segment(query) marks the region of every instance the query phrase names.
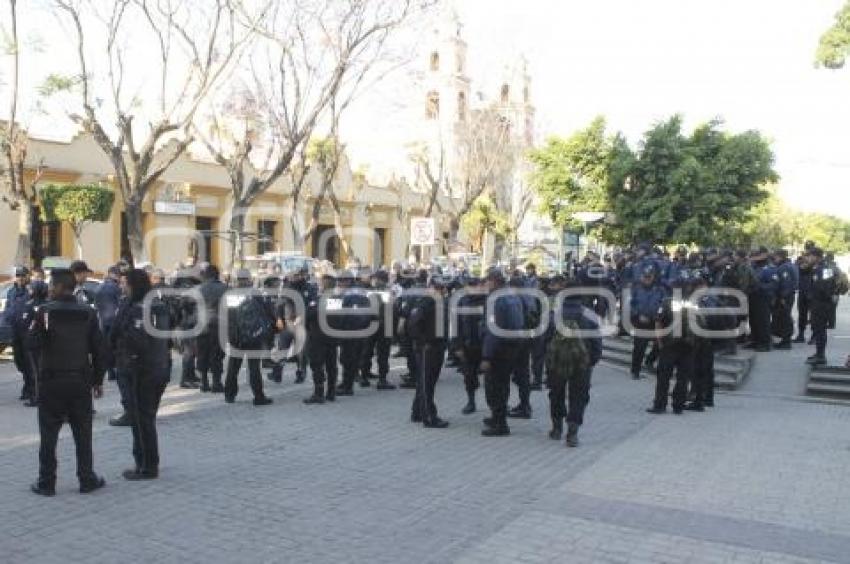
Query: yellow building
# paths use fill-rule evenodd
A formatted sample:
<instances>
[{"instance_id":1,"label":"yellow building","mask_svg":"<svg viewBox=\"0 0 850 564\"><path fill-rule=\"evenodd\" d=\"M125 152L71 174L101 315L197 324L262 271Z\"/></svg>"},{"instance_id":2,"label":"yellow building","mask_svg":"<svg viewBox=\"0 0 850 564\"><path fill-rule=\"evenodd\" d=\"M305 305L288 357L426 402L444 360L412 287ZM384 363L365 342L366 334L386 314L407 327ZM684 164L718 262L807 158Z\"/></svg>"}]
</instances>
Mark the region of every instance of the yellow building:
<instances>
[{"instance_id":1,"label":"yellow building","mask_svg":"<svg viewBox=\"0 0 850 564\"><path fill-rule=\"evenodd\" d=\"M327 198L323 199L313 236L307 241L296 241L292 223L300 227L299 234L310 222L320 185L317 174L308 174L297 209L293 209L290 182L283 178L246 210L245 230L263 236L260 241L253 239L244 246L247 255L271 251L297 251L341 264L356 256L363 264L384 265L410 257L409 239L410 219L422 213L427 204L427 194L414 192L404 181L390 180L386 186L372 186L345 163L335 181L334 190L340 205L340 220L353 257L345 256L335 235L335 217ZM195 244L209 249L209 261L226 267L230 265L231 249L228 233L232 211L229 177L220 165L184 154L164 174L145 199L143 220L146 250L151 264L168 269L185 260ZM40 183L112 183L113 170L105 155L88 134L80 134L66 142L34 138L29 142L28 167L31 172L39 162L45 168ZM95 271L101 272L129 253L122 248L123 204L119 193L109 222L91 224L83 233L84 258ZM73 236L69 225L36 221L33 246L34 263L49 255L76 258ZM0 210L0 235L7 243L0 248L0 265L13 266L18 222L17 213L3 206ZM432 254L441 254L449 229L448 217L436 217L437 247ZM442 208L450 209L451 203L441 194Z\"/></svg>"}]
</instances>

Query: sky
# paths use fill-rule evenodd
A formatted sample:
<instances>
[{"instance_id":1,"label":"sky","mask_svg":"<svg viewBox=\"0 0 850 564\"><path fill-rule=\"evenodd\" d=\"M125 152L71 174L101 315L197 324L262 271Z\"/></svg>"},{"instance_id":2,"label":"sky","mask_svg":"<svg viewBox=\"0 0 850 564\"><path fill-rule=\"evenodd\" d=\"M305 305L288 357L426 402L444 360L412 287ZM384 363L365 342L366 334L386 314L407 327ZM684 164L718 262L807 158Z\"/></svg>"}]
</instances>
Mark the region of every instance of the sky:
<instances>
[{"instance_id":1,"label":"sky","mask_svg":"<svg viewBox=\"0 0 850 564\"><path fill-rule=\"evenodd\" d=\"M532 78L532 96L537 112L536 129L541 140L550 135L566 135L588 124L597 115L605 115L612 130L620 130L634 143L656 121L682 112L687 127L721 116L731 131L757 129L773 142L782 197L794 207L850 217L850 69L834 71L814 68L814 54L820 34L831 24L842 0L454 0L469 47L468 67L474 93L478 88L495 89L504 66L523 55L528 59ZM404 136L394 111L401 105L394 103L405 76L390 76L352 106L353 116L344 118L343 133L349 132L351 152L357 155L359 146L369 145L372 153ZM42 14L23 22L24 36L40 37L41 52L26 61L25 80L39 81L52 65L73 65L73 53L64 40L47 40L62 32ZM57 131L57 119L39 119L41 134Z\"/></svg>"},{"instance_id":2,"label":"sky","mask_svg":"<svg viewBox=\"0 0 850 564\"><path fill-rule=\"evenodd\" d=\"M525 53L533 76L533 97L538 110L537 128L542 135L567 134L586 125L596 115L605 115L611 128L623 131L633 142L654 122L677 112L684 114L688 127L720 115L731 131L757 129L773 142L782 198L797 208L827 212L850 218L850 68L838 72L815 68L813 62L819 36L828 28L844 0L523 0L459 0L456 7L466 25L465 33L470 46L470 66L485 74L498 65L493 61Z\"/></svg>"}]
</instances>

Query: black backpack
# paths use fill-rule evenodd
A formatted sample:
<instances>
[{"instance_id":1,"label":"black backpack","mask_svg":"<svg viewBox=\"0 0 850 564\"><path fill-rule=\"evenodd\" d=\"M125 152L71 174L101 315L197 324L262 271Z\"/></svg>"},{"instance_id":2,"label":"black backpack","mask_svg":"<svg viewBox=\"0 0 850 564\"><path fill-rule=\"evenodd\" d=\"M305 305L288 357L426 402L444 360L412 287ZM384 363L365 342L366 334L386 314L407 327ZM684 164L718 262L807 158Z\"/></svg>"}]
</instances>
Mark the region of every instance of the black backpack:
<instances>
[{"instance_id":1,"label":"black backpack","mask_svg":"<svg viewBox=\"0 0 850 564\"><path fill-rule=\"evenodd\" d=\"M235 324L235 345L243 349L259 347L270 342L273 335L273 322L264 307L258 300L247 296L236 308L235 315L236 319Z\"/></svg>"}]
</instances>

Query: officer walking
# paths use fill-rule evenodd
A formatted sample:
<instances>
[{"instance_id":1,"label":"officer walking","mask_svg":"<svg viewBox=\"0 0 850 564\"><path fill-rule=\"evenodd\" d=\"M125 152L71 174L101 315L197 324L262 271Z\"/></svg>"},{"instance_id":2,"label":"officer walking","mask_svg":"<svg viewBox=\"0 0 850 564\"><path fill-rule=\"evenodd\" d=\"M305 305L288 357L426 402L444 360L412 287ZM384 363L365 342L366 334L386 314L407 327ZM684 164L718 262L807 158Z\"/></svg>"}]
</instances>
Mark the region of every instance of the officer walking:
<instances>
[{"instance_id":1,"label":"officer walking","mask_svg":"<svg viewBox=\"0 0 850 564\"><path fill-rule=\"evenodd\" d=\"M59 431L66 420L70 425L76 447L79 493L89 493L103 487L106 482L93 471L92 436L92 397L101 397L104 372L104 344L95 312L92 308L77 303L73 293L77 283L69 270L57 269L52 272L51 291L53 300L38 309L28 335L29 345L37 356L39 400L38 414L40 437L39 478L30 488L34 493L45 496L54 496L57 470L56 449Z\"/></svg>"}]
</instances>

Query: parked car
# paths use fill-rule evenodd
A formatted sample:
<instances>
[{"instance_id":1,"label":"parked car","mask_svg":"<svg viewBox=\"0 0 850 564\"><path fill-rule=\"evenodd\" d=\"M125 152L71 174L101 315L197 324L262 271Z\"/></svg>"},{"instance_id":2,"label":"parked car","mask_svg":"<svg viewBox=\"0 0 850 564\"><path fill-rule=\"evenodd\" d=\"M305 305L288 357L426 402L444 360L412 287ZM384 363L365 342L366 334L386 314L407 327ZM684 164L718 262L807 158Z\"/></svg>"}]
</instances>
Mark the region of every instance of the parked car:
<instances>
[{"instance_id":1,"label":"parked car","mask_svg":"<svg viewBox=\"0 0 850 564\"><path fill-rule=\"evenodd\" d=\"M246 258L243 265L257 278L263 278L272 274L276 264L280 267L281 273L285 276L303 268L307 269L310 277L313 276L316 266L316 259L299 253L275 252Z\"/></svg>"}]
</instances>

